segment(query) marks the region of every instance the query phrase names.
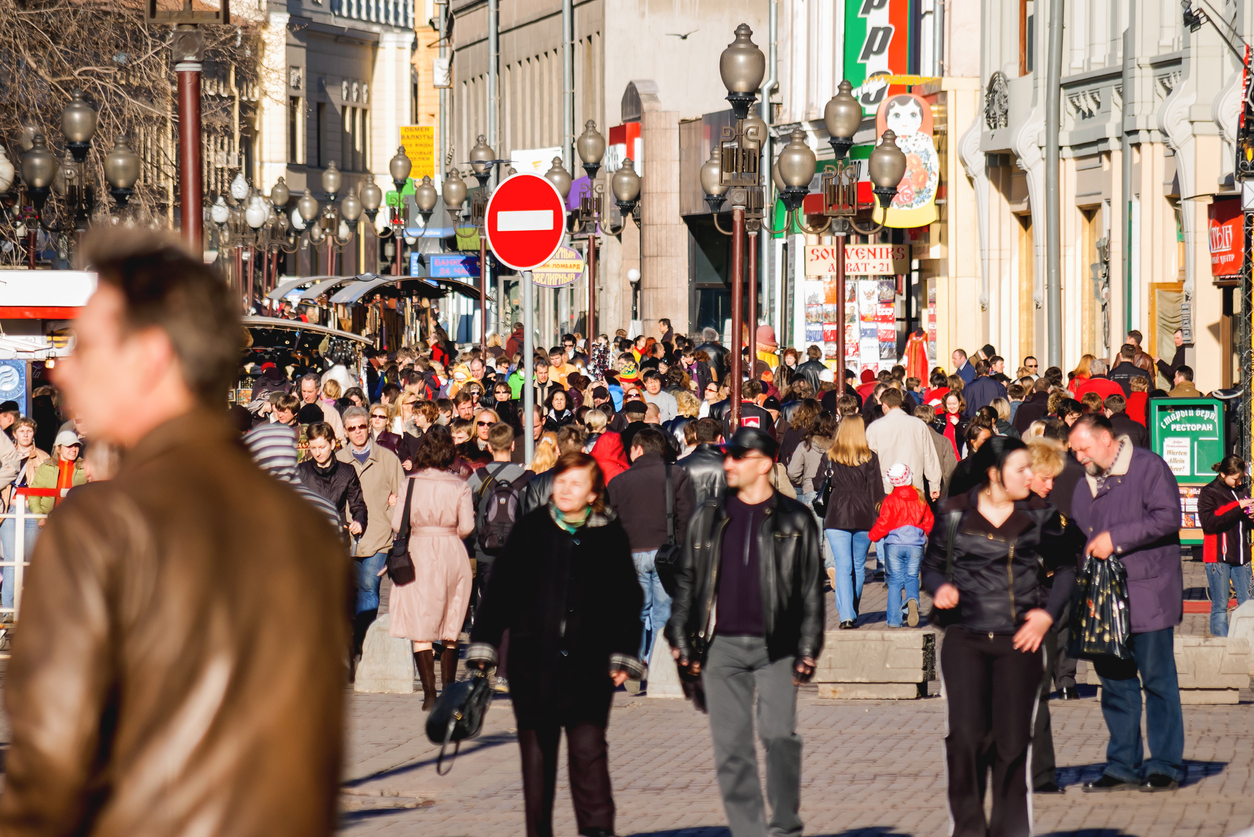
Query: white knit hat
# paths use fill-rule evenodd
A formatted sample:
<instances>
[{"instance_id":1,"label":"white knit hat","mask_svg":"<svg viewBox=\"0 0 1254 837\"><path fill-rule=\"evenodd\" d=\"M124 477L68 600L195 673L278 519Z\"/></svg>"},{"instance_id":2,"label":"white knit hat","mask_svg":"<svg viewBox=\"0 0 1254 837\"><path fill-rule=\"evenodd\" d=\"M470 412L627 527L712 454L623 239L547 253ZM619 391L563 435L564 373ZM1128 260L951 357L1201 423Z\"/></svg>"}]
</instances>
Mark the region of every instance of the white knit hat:
<instances>
[{"instance_id":1,"label":"white knit hat","mask_svg":"<svg viewBox=\"0 0 1254 837\"><path fill-rule=\"evenodd\" d=\"M887 473L889 481L893 486L898 487L912 484L912 473L909 467L903 463L896 463L889 468Z\"/></svg>"}]
</instances>

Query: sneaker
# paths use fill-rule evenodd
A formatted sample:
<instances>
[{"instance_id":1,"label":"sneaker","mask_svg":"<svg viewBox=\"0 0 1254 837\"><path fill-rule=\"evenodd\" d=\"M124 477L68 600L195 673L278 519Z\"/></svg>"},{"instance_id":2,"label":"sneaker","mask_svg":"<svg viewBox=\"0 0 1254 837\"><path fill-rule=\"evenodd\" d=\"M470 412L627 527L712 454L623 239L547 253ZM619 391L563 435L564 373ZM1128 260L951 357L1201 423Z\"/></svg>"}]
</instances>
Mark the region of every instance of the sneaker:
<instances>
[{"instance_id":1,"label":"sneaker","mask_svg":"<svg viewBox=\"0 0 1254 837\"><path fill-rule=\"evenodd\" d=\"M910 627L917 627L919 623L919 609L917 600L910 598L907 602L907 611L906 624Z\"/></svg>"}]
</instances>

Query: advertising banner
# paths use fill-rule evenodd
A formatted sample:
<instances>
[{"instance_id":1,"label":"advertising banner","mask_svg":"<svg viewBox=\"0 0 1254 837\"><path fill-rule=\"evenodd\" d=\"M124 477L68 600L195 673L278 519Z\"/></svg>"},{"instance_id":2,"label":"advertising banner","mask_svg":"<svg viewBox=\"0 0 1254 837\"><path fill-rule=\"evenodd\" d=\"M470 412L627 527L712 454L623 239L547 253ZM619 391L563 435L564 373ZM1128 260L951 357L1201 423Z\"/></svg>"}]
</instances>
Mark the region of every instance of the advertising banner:
<instances>
[{"instance_id":1,"label":"advertising banner","mask_svg":"<svg viewBox=\"0 0 1254 837\"><path fill-rule=\"evenodd\" d=\"M1239 200L1235 198L1217 198L1208 206L1209 226L1209 247L1213 277L1239 276L1242 264L1242 255L1244 236L1242 215Z\"/></svg>"}]
</instances>

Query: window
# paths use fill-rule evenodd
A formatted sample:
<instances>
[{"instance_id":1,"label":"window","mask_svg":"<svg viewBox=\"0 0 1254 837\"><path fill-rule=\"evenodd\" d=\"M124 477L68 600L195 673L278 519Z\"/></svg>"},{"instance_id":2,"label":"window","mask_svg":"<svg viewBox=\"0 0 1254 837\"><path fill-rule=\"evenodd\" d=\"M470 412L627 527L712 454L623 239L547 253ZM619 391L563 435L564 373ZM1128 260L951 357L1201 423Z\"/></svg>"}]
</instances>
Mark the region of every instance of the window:
<instances>
[{"instance_id":1,"label":"window","mask_svg":"<svg viewBox=\"0 0 1254 837\"><path fill-rule=\"evenodd\" d=\"M1019 0L1019 72L1021 76L1033 72L1034 66L1034 38L1035 34L1034 5L1034 0Z\"/></svg>"},{"instance_id":2,"label":"window","mask_svg":"<svg viewBox=\"0 0 1254 837\"><path fill-rule=\"evenodd\" d=\"M355 171L353 151L355 130L355 108L349 107L344 107L342 113L342 134L340 168L345 171Z\"/></svg>"},{"instance_id":3,"label":"window","mask_svg":"<svg viewBox=\"0 0 1254 837\"><path fill-rule=\"evenodd\" d=\"M320 101L316 106L315 129L316 157L317 168L324 168L328 159L325 138L324 124L326 104Z\"/></svg>"},{"instance_id":4,"label":"window","mask_svg":"<svg viewBox=\"0 0 1254 837\"><path fill-rule=\"evenodd\" d=\"M290 164L298 164L302 162L303 155L301 151L301 129L303 113L301 97L289 97L288 114L287 159Z\"/></svg>"}]
</instances>

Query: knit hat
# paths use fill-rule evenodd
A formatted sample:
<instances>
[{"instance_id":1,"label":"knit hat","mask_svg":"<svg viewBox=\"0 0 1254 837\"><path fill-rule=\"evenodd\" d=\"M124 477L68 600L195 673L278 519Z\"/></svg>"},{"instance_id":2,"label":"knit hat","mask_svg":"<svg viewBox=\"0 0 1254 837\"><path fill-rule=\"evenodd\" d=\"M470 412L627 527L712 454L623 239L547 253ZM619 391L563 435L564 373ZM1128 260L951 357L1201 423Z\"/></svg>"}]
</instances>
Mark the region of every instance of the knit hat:
<instances>
[{"instance_id":1,"label":"knit hat","mask_svg":"<svg viewBox=\"0 0 1254 837\"><path fill-rule=\"evenodd\" d=\"M912 473L909 467L903 463L896 463L889 468L887 475L890 483L895 487L900 487L912 484Z\"/></svg>"}]
</instances>

